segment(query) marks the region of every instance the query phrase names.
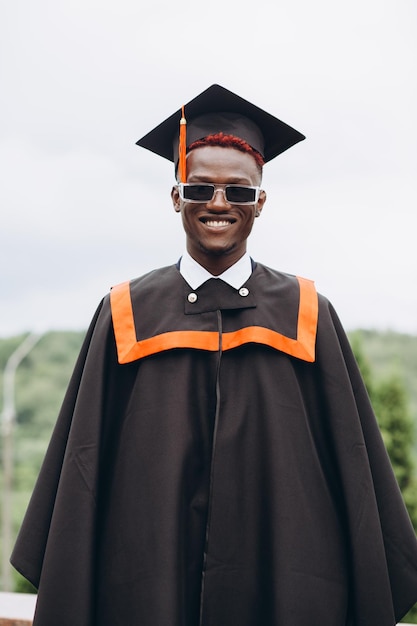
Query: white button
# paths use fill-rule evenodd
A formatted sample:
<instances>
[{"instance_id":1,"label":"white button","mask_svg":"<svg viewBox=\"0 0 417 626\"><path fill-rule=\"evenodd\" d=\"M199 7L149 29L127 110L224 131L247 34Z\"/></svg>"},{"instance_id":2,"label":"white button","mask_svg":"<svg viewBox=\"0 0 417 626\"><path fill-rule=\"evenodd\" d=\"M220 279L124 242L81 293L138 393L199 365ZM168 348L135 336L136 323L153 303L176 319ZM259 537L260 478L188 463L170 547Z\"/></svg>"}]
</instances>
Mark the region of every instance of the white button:
<instances>
[{"instance_id":1,"label":"white button","mask_svg":"<svg viewBox=\"0 0 417 626\"><path fill-rule=\"evenodd\" d=\"M190 303L194 303L196 302L198 297L196 293L190 293L188 296L188 300Z\"/></svg>"},{"instance_id":2,"label":"white button","mask_svg":"<svg viewBox=\"0 0 417 626\"><path fill-rule=\"evenodd\" d=\"M245 287L243 287L239 289L239 295L243 297L244 297L248 296L249 292L249 290Z\"/></svg>"}]
</instances>

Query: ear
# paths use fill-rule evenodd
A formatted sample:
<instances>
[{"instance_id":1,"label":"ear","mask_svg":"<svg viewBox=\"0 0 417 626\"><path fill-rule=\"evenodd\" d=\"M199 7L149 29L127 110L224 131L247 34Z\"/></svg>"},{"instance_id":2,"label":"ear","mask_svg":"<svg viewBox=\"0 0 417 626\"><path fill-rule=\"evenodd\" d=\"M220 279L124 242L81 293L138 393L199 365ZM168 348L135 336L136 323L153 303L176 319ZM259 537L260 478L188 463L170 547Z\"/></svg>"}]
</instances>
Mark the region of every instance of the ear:
<instances>
[{"instance_id":1,"label":"ear","mask_svg":"<svg viewBox=\"0 0 417 626\"><path fill-rule=\"evenodd\" d=\"M266 192L262 189L260 192L258 201L255 210L255 217L259 217L262 211L262 210L267 198Z\"/></svg>"},{"instance_id":2,"label":"ear","mask_svg":"<svg viewBox=\"0 0 417 626\"><path fill-rule=\"evenodd\" d=\"M176 212L180 212L181 210L180 198L178 188L175 184L172 189L171 194L174 209Z\"/></svg>"}]
</instances>

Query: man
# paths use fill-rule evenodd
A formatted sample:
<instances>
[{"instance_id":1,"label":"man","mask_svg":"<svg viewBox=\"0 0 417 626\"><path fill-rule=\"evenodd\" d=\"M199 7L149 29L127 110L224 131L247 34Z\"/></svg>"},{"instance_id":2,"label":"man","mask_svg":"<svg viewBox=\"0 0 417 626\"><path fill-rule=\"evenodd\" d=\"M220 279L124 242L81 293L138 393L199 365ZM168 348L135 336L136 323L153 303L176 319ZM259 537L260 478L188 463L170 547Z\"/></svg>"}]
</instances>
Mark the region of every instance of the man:
<instances>
[{"instance_id":1,"label":"man","mask_svg":"<svg viewBox=\"0 0 417 626\"><path fill-rule=\"evenodd\" d=\"M267 197L261 186L262 164L304 138L302 134L216 84L186 105L182 116L176 113L137 143L175 161L179 179L172 191L173 208L181 214L186 236L186 250L179 263L118 286L101 303L88 332L12 558L13 565L39 589L35 626L357 626L393 626L417 599L417 542L389 463L364 386L345 335L331 304L316 292L311 281L278 272L250 259L246 241Z\"/></svg>"}]
</instances>

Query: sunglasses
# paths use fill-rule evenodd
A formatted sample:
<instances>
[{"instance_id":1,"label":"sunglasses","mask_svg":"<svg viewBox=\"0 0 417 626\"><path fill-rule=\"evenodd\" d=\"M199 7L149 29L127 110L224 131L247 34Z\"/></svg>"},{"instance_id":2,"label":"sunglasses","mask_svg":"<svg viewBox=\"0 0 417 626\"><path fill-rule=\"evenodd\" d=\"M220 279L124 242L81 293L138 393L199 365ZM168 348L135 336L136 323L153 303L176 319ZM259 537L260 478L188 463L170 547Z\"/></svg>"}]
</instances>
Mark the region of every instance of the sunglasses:
<instances>
[{"instance_id":1,"label":"sunglasses","mask_svg":"<svg viewBox=\"0 0 417 626\"><path fill-rule=\"evenodd\" d=\"M206 203L211 201L217 191L221 191L226 201L231 204L245 205L254 204L258 202L260 191L260 187L256 186L249 186L229 184L225 185L218 185L206 183L201 184L183 183L179 183L178 188L180 197L184 202L199 203Z\"/></svg>"}]
</instances>

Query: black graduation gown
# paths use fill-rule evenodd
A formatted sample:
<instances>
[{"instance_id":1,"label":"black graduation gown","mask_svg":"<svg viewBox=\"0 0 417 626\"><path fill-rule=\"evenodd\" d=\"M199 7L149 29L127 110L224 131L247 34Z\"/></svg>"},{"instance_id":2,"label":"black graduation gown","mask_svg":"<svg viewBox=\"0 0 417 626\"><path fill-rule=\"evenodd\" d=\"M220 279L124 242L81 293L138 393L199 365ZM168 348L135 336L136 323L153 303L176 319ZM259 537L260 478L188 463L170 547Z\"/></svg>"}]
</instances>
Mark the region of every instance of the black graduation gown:
<instances>
[{"instance_id":1,"label":"black graduation gown","mask_svg":"<svg viewBox=\"0 0 417 626\"><path fill-rule=\"evenodd\" d=\"M417 600L417 543L356 364L344 332L330 303L312 290L312 284L257 264L242 293L213 278L199 288L194 296L175 266L159 269L115 291L113 323L109 297L104 298L89 328L36 486L12 556L12 564L39 589L34 626L340 626L393 626Z\"/></svg>"}]
</instances>

